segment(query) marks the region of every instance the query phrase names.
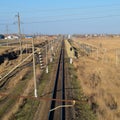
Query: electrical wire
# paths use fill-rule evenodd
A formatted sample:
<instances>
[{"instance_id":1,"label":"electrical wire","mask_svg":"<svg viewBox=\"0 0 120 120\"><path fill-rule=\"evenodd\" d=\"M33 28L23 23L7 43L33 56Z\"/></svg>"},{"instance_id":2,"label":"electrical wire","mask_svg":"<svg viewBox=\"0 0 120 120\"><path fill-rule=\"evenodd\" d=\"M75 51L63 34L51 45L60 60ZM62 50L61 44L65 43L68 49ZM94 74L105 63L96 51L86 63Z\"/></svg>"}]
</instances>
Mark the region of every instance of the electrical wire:
<instances>
[{"instance_id":1,"label":"electrical wire","mask_svg":"<svg viewBox=\"0 0 120 120\"><path fill-rule=\"evenodd\" d=\"M120 15L108 15L104 16L100 16L90 17L85 17L81 18L83 17L79 18L66 19L62 19L50 20L42 21L30 22L22 23L25 24L34 24L43 23L54 22L67 21L81 20L85 20L94 19L98 19L109 18L116 17L120 17Z\"/></svg>"},{"instance_id":2,"label":"electrical wire","mask_svg":"<svg viewBox=\"0 0 120 120\"><path fill-rule=\"evenodd\" d=\"M66 100L58 99L47 98L39 97L28 96L18 95L9 95L6 93L0 93L0 96L4 97L8 97L9 96L11 98L16 98L14 99L19 98L17 99L21 98L24 99L28 99L40 101L55 101L60 102L71 103L72 105L72 106L76 104L74 103L81 103L79 102L84 103L88 103L85 101L80 100L76 100L64 99ZM71 106L71 105L70 104L70 106ZM68 105L68 107L69 107L69 106Z\"/></svg>"},{"instance_id":3,"label":"electrical wire","mask_svg":"<svg viewBox=\"0 0 120 120\"><path fill-rule=\"evenodd\" d=\"M120 17L120 15L107 15L105 16L101 16L87 17L75 18L73 18L69 19L71 18L67 19L57 19L53 20L55 19L51 20L38 21L30 22L22 22L22 24L36 24L43 23L56 22L66 21L70 21L83 20L87 20L91 19L89 20L94 19L100 19L109 18L116 17ZM5 24L10 25L14 25L14 22L13 24L7 23L1 23L0 25L7 25Z\"/></svg>"},{"instance_id":4,"label":"electrical wire","mask_svg":"<svg viewBox=\"0 0 120 120\"><path fill-rule=\"evenodd\" d=\"M23 13L28 12L47 12L54 11L55 12L69 10L80 10L84 9L85 10L97 8L102 8L106 7L104 8L111 7L109 8L113 7L117 7L118 6L119 8L120 4L118 3L119 4L115 3L117 4L113 4L101 5L91 6L87 6L87 8L81 7L76 7L66 8L68 7L64 8L53 8L41 9L29 8L29 10L19 11L21 12L25 12ZM3 13L6 14L4 13L8 14L8 12L1 12L0 10L0 13ZM15 13L15 11L10 11L13 13ZM85 7L86 7L86 6L85 5ZM3 10L4 10L4 9L3 8Z\"/></svg>"}]
</instances>

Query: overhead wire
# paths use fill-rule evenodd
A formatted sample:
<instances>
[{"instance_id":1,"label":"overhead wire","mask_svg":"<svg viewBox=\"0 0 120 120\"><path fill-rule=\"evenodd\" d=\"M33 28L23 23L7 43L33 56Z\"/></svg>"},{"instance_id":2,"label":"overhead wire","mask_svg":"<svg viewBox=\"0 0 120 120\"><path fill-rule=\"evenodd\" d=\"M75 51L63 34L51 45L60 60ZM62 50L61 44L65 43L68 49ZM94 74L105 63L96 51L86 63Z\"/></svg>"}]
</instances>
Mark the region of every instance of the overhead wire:
<instances>
[{"instance_id":1,"label":"overhead wire","mask_svg":"<svg viewBox=\"0 0 120 120\"><path fill-rule=\"evenodd\" d=\"M40 9L34 9L36 8L32 9L34 8L29 8L29 10L27 9L28 10L23 10L21 11L20 9L19 12L23 13L22 12L26 13L29 12L27 13L33 12L37 13L40 12L38 13L44 12L48 12L52 11L55 12L69 10L83 10L81 9L86 10L98 8L105 8L103 7L107 8L111 7L109 8L120 6L120 4L108 4L106 5L101 5L91 6L87 6L87 9L86 6L82 7L74 7L68 8L70 7L62 8L54 8ZM14 12L14 14L18 12L18 11L6 11L6 13L4 9L3 8L4 12L3 12L1 9L0 14L4 13L3 14L8 14L8 12L13 14Z\"/></svg>"},{"instance_id":2,"label":"overhead wire","mask_svg":"<svg viewBox=\"0 0 120 120\"><path fill-rule=\"evenodd\" d=\"M40 20L30 21L23 22L22 24L26 25L29 24L34 24L47 23L60 22L67 21L71 22L69 21L83 21L97 19L104 19L108 18L119 17L120 15L113 15L115 14L111 15L97 16L86 17L82 17L78 16L82 14L77 13L79 14L70 13L72 14L55 15L50 16L50 15L38 17L37 15L37 18L42 19ZM78 7L68 8L58 8L54 9L56 8L50 9L35 9L34 11L32 8L33 13L35 10L38 10L35 12L40 12L38 13L44 12L42 13L47 12L54 11L56 12L61 11L59 12L68 10L70 11L71 9L74 13L75 11L73 10L80 10L82 9L87 10L97 8L108 7L106 8L114 7L118 6L119 8L120 4L115 4L113 5L101 5L92 7L92 6L86 8L82 7L83 8ZM0 26L4 26L8 25L10 26L15 25L14 23L10 23L10 20L8 24L6 20L4 20L5 23L1 23L4 21L2 20L0 20ZM28 18L26 19L31 20L32 18L34 19L35 17L23 17L23 19ZM71 16L75 16L74 18L70 18ZM1 11L0 13L2 13ZM28 11L29 13L29 10Z\"/></svg>"},{"instance_id":3,"label":"overhead wire","mask_svg":"<svg viewBox=\"0 0 120 120\"><path fill-rule=\"evenodd\" d=\"M6 93L0 92L0 96L3 97L8 97L9 96L11 98L16 98L14 99L18 98L19 100L19 98L28 99L40 101L53 101L62 102L71 103L72 106L76 104L74 103L81 103L79 102L84 103L88 103L84 100L77 100L73 99L75 100L69 99L64 99L66 100L58 99L47 98L41 97L28 96L22 95L11 95L13 94L10 95Z\"/></svg>"},{"instance_id":4,"label":"overhead wire","mask_svg":"<svg viewBox=\"0 0 120 120\"><path fill-rule=\"evenodd\" d=\"M104 8L111 7L117 7L118 6L119 8L120 4L116 4L118 3L114 4L110 4L102 5L91 6L87 6L87 8L81 7L74 7L68 8L70 7L62 8L54 8L40 9L36 9L30 8L29 10L19 11L22 12L47 12L54 11L54 12L58 11L71 10L76 10L81 9L79 10L83 9L87 10L88 9L101 8L106 7ZM4 13L8 14L8 12L1 12L0 10L0 13L3 13L6 14ZM15 11L11 11L13 13L17 13ZM86 7L86 6L85 5L85 7Z\"/></svg>"},{"instance_id":5,"label":"overhead wire","mask_svg":"<svg viewBox=\"0 0 120 120\"><path fill-rule=\"evenodd\" d=\"M110 4L112 5L108 4L110 5L105 5L93 6L95 7L91 6L86 8L82 7L78 7L68 8L56 8L48 9L50 8L46 9L36 9L38 13L39 12L46 12L47 11L48 12L53 11L57 12L58 11L73 10L77 10L81 9L79 10L83 9L88 10L86 9L91 9L105 7L111 7L109 8L113 7L120 6L120 4ZM69 17L67 16L73 16L78 15L80 14L76 14L72 13L74 14L67 14L61 15L49 16L44 16L40 17L39 18L43 18L41 19L45 18L56 17L60 17L61 16L61 17L65 16ZM51 20L53 21L49 20L45 21L47 20L43 21L38 21L40 22L34 21L36 22L31 22L30 24L42 22L42 23L45 22L45 23L48 22L52 22L56 21L54 22L61 21L65 21L63 20ZM95 18L93 19L98 18L105 18L108 16L103 17L105 16L102 17L101 15L100 17L96 17L84 18L74 18L71 20L75 19L73 20L80 19L92 19ZM6 25L6 23L1 23L0 25ZM118 15L111 15L114 16L120 16ZM25 24L29 24L29 22L27 23L23 23ZM14 25L12 24L8 23L10 24L8 25ZM31 17L31 18L35 18L36 17ZM34 12L33 8L32 11ZM30 11L28 10L27 10L28 12ZM0 12L0 13L4 13L2 12ZM4 21L2 20L0 20L0 21ZM37 17L38 19L38 17L38 15Z\"/></svg>"},{"instance_id":6,"label":"overhead wire","mask_svg":"<svg viewBox=\"0 0 120 120\"><path fill-rule=\"evenodd\" d=\"M55 19L51 20L41 21L27 22L22 24L34 24L43 23L54 22L67 21L79 20L83 20L94 19L100 19L107 18L116 17L120 17L120 15L107 15L105 16L101 16L87 17L76 18L66 19L57 19L53 20Z\"/></svg>"},{"instance_id":7,"label":"overhead wire","mask_svg":"<svg viewBox=\"0 0 120 120\"><path fill-rule=\"evenodd\" d=\"M75 18L63 19L58 19L48 20L40 21L26 22L22 22L22 24L34 24L45 23L54 22L67 21L81 20L97 19L109 18L116 17L120 17L120 15L106 15L104 16L100 16L86 17ZM10 25L14 25L14 23L1 23L0 25L6 25L6 24Z\"/></svg>"}]
</instances>

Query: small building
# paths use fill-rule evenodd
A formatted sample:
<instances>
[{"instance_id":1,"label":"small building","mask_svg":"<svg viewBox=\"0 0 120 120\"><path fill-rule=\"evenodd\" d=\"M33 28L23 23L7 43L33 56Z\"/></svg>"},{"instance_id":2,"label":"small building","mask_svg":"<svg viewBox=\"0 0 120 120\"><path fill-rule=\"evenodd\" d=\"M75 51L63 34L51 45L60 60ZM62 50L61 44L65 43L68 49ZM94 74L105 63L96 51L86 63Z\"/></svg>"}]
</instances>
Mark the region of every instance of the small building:
<instances>
[{"instance_id":1,"label":"small building","mask_svg":"<svg viewBox=\"0 0 120 120\"><path fill-rule=\"evenodd\" d=\"M8 35L10 36L6 36L5 39L13 39L11 40L15 39L19 39L19 37L14 35Z\"/></svg>"},{"instance_id":2,"label":"small building","mask_svg":"<svg viewBox=\"0 0 120 120\"><path fill-rule=\"evenodd\" d=\"M33 38L33 36L26 35L25 38L28 39Z\"/></svg>"},{"instance_id":3,"label":"small building","mask_svg":"<svg viewBox=\"0 0 120 120\"><path fill-rule=\"evenodd\" d=\"M4 39L6 37L4 35L0 34L0 39Z\"/></svg>"}]
</instances>

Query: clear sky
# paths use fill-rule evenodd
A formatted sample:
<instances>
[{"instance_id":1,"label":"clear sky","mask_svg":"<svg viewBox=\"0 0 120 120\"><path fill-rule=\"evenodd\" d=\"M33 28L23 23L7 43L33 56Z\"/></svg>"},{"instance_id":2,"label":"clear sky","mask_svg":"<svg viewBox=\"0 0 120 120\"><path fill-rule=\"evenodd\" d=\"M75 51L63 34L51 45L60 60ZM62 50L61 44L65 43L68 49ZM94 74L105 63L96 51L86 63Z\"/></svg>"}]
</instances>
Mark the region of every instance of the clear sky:
<instances>
[{"instance_id":1,"label":"clear sky","mask_svg":"<svg viewBox=\"0 0 120 120\"><path fill-rule=\"evenodd\" d=\"M120 33L120 0L1 0L0 3L0 33L7 33L7 27L6 27L8 24L8 33L17 33L18 29L17 24L17 17L14 16L19 12L20 13L21 23L21 29L22 33L29 33L56 34L60 34L58 33L65 34L75 34L81 33L79 34L90 33Z\"/></svg>"}]
</instances>

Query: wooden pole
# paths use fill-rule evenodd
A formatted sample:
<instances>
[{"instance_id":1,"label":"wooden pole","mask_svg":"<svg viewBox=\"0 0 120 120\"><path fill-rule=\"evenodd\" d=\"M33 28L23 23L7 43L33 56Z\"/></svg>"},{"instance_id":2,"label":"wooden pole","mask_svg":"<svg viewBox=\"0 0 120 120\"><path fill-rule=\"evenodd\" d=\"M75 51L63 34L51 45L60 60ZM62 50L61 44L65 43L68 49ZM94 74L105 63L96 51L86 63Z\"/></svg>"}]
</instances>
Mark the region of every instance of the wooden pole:
<instances>
[{"instance_id":1,"label":"wooden pole","mask_svg":"<svg viewBox=\"0 0 120 120\"><path fill-rule=\"evenodd\" d=\"M116 48L116 67L118 64L118 52Z\"/></svg>"},{"instance_id":2,"label":"wooden pole","mask_svg":"<svg viewBox=\"0 0 120 120\"><path fill-rule=\"evenodd\" d=\"M34 49L34 38L33 36L32 43L32 47L33 59L33 68L34 80L34 96L37 97L37 88L36 79L36 75L35 62Z\"/></svg>"},{"instance_id":3,"label":"wooden pole","mask_svg":"<svg viewBox=\"0 0 120 120\"><path fill-rule=\"evenodd\" d=\"M47 50L47 44L46 46L46 73L48 73L48 61Z\"/></svg>"}]
</instances>

